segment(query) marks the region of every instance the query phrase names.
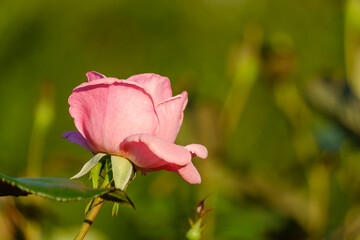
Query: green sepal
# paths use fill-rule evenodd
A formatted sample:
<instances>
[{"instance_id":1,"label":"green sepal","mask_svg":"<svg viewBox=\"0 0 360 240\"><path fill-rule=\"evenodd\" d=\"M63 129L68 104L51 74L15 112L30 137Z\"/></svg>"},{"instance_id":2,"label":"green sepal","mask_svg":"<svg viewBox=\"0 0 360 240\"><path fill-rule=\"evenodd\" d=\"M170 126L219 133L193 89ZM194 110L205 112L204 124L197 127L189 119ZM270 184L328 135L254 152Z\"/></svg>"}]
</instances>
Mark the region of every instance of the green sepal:
<instances>
[{"instance_id":1,"label":"green sepal","mask_svg":"<svg viewBox=\"0 0 360 240\"><path fill-rule=\"evenodd\" d=\"M129 182L131 178L132 174L134 170L132 163L127 159L123 157L112 155L111 156L112 171L114 183L116 188L123 190L125 189Z\"/></svg>"},{"instance_id":2,"label":"green sepal","mask_svg":"<svg viewBox=\"0 0 360 240\"><path fill-rule=\"evenodd\" d=\"M112 216L115 216L113 215L117 216L119 208L119 203L114 203L112 210Z\"/></svg>"},{"instance_id":3,"label":"green sepal","mask_svg":"<svg viewBox=\"0 0 360 240\"><path fill-rule=\"evenodd\" d=\"M187 239L192 240L200 240L201 238L201 233L203 229L201 226L202 219L200 219L195 223L192 222L192 226L191 227L186 234Z\"/></svg>"},{"instance_id":4,"label":"green sepal","mask_svg":"<svg viewBox=\"0 0 360 240\"><path fill-rule=\"evenodd\" d=\"M112 166L110 158L107 158L105 163L104 164L104 169L105 177L104 175L103 187L108 187L113 186L113 181L114 181L113 179ZM107 184L104 185L104 183L105 183Z\"/></svg>"},{"instance_id":5,"label":"green sepal","mask_svg":"<svg viewBox=\"0 0 360 240\"><path fill-rule=\"evenodd\" d=\"M86 163L85 164L82 168L79 173L78 173L70 179L79 178L83 176L89 172L97 163L108 156L107 154L103 153L98 153L93 157Z\"/></svg>"},{"instance_id":6,"label":"green sepal","mask_svg":"<svg viewBox=\"0 0 360 240\"><path fill-rule=\"evenodd\" d=\"M91 179L92 180L93 188L98 188L99 181L100 177L100 174L102 169L103 163L101 162L99 162L91 169L89 179Z\"/></svg>"}]
</instances>

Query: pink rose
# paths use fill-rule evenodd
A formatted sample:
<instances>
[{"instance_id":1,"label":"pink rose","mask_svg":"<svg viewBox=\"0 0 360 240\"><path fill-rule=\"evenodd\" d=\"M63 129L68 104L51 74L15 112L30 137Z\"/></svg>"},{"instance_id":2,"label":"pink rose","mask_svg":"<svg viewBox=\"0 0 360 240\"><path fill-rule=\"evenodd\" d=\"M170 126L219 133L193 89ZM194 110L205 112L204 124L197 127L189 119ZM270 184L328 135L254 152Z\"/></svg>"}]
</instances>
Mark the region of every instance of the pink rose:
<instances>
[{"instance_id":1,"label":"pink rose","mask_svg":"<svg viewBox=\"0 0 360 240\"><path fill-rule=\"evenodd\" d=\"M143 172L162 170L172 171L180 174L184 180L192 184L197 184L201 182L201 177L191 161L192 157L197 156L201 158L207 158L207 148L199 144L192 144L185 146L173 144L183 121L183 112L187 103L187 91L173 97L169 79L155 74L139 74L124 80L113 78L108 78L101 74L94 72L87 72L88 82L83 83L74 89L68 101L70 105L69 111L74 120L75 125L78 131L71 131L64 133L63 137L69 141L83 146L94 154L103 153L125 157L131 161L137 168Z\"/></svg>"}]
</instances>

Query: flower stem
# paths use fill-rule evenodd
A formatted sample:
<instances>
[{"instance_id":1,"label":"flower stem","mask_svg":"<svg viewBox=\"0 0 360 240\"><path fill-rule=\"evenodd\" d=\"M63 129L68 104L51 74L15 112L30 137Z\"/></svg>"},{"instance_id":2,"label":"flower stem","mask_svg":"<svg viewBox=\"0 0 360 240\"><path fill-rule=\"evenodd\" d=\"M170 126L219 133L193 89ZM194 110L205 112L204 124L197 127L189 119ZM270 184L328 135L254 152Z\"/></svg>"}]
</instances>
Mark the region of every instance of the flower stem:
<instances>
[{"instance_id":1,"label":"flower stem","mask_svg":"<svg viewBox=\"0 0 360 240\"><path fill-rule=\"evenodd\" d=\"M84 239L84 238L93 222L99 211L104 201L102 198L98 197L93 200L93 201L90 208L87 213L86 212L85 218L81 226L79 231L75 237L74 240L80 240ZM105 188L108 187L109 181L110 180L106 177L103 182L101 188Z\"/></svg>"},{"instance_id":2,"label":"flower stem","mask_svg":"<svg viewBox=\"0 0 360 240\"><path fill-rule=\"evenodd\" d=\"M126 187L131 180L131 176L133 172L133 166L131 162L127 159L122 157L116 156L111 156L111 167L110 169L108 164L105 164L105 176L101 188L106 188L110 186L110 182L114 181L115 187L124 191ZM75 240L83 240L93 222L99 211L104 201L101 197L96 197L92 202L88 211L86 212L84 220L77 235L76 234ZM96 185L92 184L97 187L98 177L96 181ZM111 169L111 173L110 175L108 170ZM98 175L100 170L99 171L97 172Z\"/></svg>"},{"instance_id":3,"label":"flower stem","mask_svg":"<svg viewBox=\"0 0 360 240\"><path fill-rule=\"evenodd\" d=\"M91 207L87 213L83 222L78 233L74 239L76 240L80 240L84 239L84 238L93 222L99 211L104 201L104 200L99 197L96 197Z\"/></svg>"}]
</instances>

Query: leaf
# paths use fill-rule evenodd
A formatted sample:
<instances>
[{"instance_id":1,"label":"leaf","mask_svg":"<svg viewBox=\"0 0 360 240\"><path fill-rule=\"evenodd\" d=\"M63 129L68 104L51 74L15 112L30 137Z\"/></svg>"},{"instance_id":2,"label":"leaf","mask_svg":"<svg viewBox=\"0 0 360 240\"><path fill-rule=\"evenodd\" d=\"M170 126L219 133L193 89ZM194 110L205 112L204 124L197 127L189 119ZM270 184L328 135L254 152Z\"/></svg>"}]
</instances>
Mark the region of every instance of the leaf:
<instances>
[{"instance_id":1,"label":"leaf","mask_svg":"<svg viewBox=\"0 0 360 240\"><path fill-rule=\"evenodd\" d=\"M79 173L78 173L70 179L79 178L88 173L103 157L107 156L107 154L102 153L98 153L86 163L80 171Z\"/></svg>"},{"instance_id":2,"label":"leaf","mask_svg":"<svg viewBox=\"0 0 360 240\"><path fill-rule=\"evenodd\" d=\"M89 200L100 196L102 199L130 206L135 210L135 206L125 191L119 189L109 188L98 188L96 189L85 186L81 181L64 178L14 178L0 173L0 196L25 196L32 194L58 201L68 201Z\"/></svg>"},{"instance_id":3,"label":"leaf","mask_svg":"<svg viewBox=\"0 0 360 240\"><path fill-rule=\"evenodd\" d=\"M29 193L26 191L24 191L19 188L15 186L10 183L4 182L3 180L1 181L0 182L0 196L17 196L15 197L22 196L27 196Z\"/></svg>"},{"instance_id":4,"label":"leaf","mask_svg":"<svg viewBox=\"0 0 360 240\"><path fill-rule=\"evenodd\" d=\"M106 194L112 190L110 189L97 189L89 188L83 184L79 181L65 178L15 178L0 174L0 196L26 196L30 194L35 194L47 198L58 201L65 201L88 200Z\"/></svg>"},{"instance_id":5,"label":"leaf","mask_svg":"<svg viewBox=\"0 0 360 240\"><path fill-rule=\"evenodd\" d=\"M132 201L128 196L126 192L119 189L113 189L113 190L106 194L100 197L103 198L105 200L116 202L117 202L124 205L131 206L135 211L136 209L135 205Z\"/></svg>"}]
</instances>

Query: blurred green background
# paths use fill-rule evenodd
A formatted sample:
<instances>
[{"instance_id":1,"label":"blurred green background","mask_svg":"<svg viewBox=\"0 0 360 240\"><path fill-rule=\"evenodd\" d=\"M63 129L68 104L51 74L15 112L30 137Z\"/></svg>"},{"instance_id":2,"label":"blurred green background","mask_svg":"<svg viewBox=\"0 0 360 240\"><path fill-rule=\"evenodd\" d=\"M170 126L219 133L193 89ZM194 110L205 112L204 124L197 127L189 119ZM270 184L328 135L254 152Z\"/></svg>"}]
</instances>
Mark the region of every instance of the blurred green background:
<instances>
[{"instance_id":1,"label":"blurred green background","mask_svg":"<svg viewBox=\"0 0 360 240\"><path fill-rule=\"evenodd\" d=\"M127 190L137 207L135 212L130 208L121 206L118 217L111 217L111 203L104 204L86 239L184 239L189 226L188 218L193 217L197 203L208 195L205 206L216 208L206 215L203 239L255 239L360 239L360 44L360 1L296 0L258 0L146 1L113 0L89 1L2 0L0 4L0 162L0 172L17 177L31 176L72 177L92 155L86 150L61 138L62 132L76 129L69 114L67 100L73 88L86 80L85 73L94 70L111 77L125 78L138 73L153 72L170 78L174 95L186 90L190 94L183 125L177 139L178 144L202 143L209 149L209 156L207 160L193 159L202 177L202 185L189 185L176 174L163 171L137 177ZM32 197L28 198L0 198L0 239L71 239L77 231L83 219L86 202L62 203Z\"/></svg>"}]
</instances>

